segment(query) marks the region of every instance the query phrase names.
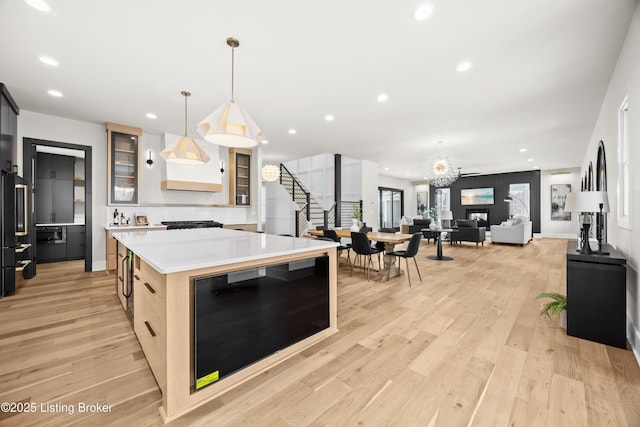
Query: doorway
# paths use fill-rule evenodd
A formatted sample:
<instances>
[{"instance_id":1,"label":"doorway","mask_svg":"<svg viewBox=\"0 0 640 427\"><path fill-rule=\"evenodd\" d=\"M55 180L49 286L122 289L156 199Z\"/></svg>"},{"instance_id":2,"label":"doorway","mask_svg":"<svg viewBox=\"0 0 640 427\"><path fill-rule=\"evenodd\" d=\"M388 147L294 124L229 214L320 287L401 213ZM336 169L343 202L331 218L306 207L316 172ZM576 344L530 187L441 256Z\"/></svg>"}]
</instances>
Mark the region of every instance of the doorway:
<instances>
[{"instance_id":1,"label":"doorway","mask_svg":"<svg viewBox=\"0 0 640 427\"><path fill-rule=\"evenodd\" d=\"M24 276L33 277L36 273L36 268L38 257L36 234L36 225L39 219L42 223L42 215L37 219L37 206L44 206L36 201L37 177L36 158L40 155L53 156L57 155L82 159L75 162L73 173L73 202L72 220L68 222L73 229L72 234L78 226L73 223L84 224L84 234L75 237L83 247L84 254L75 254L76 259L84 256L84 271L88 272L92 271L92 174L91 170L92 156L92 147L67 143L29 138L24 137L23 142L23 168L24 178L31 189L31 196L29 200L28 210L30 218L29 242L34 249L34 261L30 265L33 269ZM77 251L76 246L72 246L72 251ZM56 226L53 216L52 226ZM52 195L55 196L52 188Z\"/></svg>"},{"instance_id":2,"label":"doorway","mask_svg":"<svg viewBox=\"0 0 640 427\"><path fill-rule=\"evenodd\" d=\"M404 190L391 188L379 187L380 224L380 228L389 229L393 228L396 232L400 230L400 222L403 215L404 197Z\"/></svg>"}]
</instances>

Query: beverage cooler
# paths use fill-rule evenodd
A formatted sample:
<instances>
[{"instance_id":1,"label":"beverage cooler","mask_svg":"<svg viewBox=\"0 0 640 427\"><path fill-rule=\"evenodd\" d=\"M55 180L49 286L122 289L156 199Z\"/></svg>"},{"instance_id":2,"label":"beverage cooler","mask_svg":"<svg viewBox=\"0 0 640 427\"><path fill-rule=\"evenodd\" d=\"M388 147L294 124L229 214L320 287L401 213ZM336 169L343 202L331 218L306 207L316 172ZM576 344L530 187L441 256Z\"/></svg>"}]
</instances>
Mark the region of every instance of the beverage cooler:
<instances>
[{"instance_id":1,"label":"beverage cooler","mask_svg":"<svg viewBox=\"0 0 640 427\"><path fill-rule=\"evenodd\" d=\"M0 288L0 298L15 291L23 278L23 271L32 262L31 245L26 243L28 232L28 188L23 179L14 173L2 171L0 190L0 214L1 218L0 238L2 245Z\"/></svg>"}]
</instances>

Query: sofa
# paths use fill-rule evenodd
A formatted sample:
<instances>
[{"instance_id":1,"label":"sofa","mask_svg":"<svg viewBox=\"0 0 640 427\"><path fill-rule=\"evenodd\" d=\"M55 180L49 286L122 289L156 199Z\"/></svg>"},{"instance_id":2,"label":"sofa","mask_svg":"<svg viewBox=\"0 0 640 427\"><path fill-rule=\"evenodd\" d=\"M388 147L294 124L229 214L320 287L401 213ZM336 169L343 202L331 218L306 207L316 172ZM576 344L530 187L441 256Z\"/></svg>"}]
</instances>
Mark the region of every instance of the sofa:
<instances>
[{"instance_id":1,"label":"sofa","mask_svg":"<svg viewBox=\"0 0 640 427\"><path fill-rule=\"evenodd\" d=\"M451 229L458 230L451 233L451 242L454 243L469 242L476 243L476 249L480 243L483 246L486 239L486 227L478 227L478 222L475 220L464 220L460 219L455 221L456 225Z\"/></svg>"},{"instance_id":2,"label":"sofa","mask_svg":"<svg viewBox=\"0 0 640 427\"><path fill-rule=\"evenodd\" d=\"M527 218L517 218L505 221L498 225L491 225L491 239L492 243L501 243L518 244L523 246L531 240L532 236L532 222Z\"/></svg>"}]
</instances>

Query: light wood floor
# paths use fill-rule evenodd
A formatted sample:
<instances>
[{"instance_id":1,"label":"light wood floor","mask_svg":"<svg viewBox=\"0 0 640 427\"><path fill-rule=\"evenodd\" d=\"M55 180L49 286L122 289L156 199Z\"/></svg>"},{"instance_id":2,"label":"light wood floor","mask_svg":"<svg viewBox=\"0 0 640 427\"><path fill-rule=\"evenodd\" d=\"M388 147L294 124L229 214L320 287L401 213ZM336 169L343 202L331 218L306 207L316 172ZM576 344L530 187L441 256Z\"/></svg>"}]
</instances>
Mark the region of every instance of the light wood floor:
<instances>
[{"instance_id":1,"label":"light wood floor","mask_svg":"<svg viewBox=\"0 0 640 427\"><path fill-rule=\"evenodd\" d=\"M405 275L387 283L367 282L363 272L355 271L352 278L341 265L339 279L339 333L170 424L177 426L271 426L300 425L357 426L361 425L436 426L640 426L640 369L631 352L570 337L555 322L539 315L539 302L532 297L545 290L565 292L564 255L566 240L538 239L525 247L486 244L478 249L472 243L443 249L456 260L442 263L424 258L436 250L432 244L423 243L418 260L424 281L418 282L414 266L410 265L414 285L410 290ZM15 295L0 301L0 401L36 403L37 413L0 413L0 425L161 425L158 409L161 397L139 345L113 291L113 277L103 272L82 273L82 262L39 265L37 277L27 282ZM111 404L110 414L78 413L78 402ZM72 405L76 413L56 412L55 406L42 413L40 403Z\"/></svg>"}]
</instances>

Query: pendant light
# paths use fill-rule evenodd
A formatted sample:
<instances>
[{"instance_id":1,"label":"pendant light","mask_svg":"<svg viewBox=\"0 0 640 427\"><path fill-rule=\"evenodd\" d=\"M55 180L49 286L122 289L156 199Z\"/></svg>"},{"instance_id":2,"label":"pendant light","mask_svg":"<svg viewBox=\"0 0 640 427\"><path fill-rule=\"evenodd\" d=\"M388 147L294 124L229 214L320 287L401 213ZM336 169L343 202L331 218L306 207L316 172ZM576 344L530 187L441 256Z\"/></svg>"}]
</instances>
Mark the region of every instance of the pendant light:
<instances>
[{"instance_id":1,"label":"pendant light","mask_svg":"<svg viewBox=\"0 0 640 427\"><path fill-rule=\"evenodd\" d=\"M181 92L185 99L185 127L184 136L179 139L171 146L162 151L160 154L167 162L184 165L202 165L208 162L210 158L204 151L193 139L187 136L187 97L191 96L191 92L185 91Z\"/></svg>"},{"instance_id":2,"label":"pendant light","mask_svg":"<svg viewBox=\"0 0 640 427\"><path fill-rule=\"evenodd\" d=\"M234 96L234 54L235 48L239 46L239 42L236 38L229 37L226 44L231 47L232 51L231 86L231 100L218 108L212 113L203 119L198 125L197 130L204 139L215 144L224 146L233 147L249 148L257 145L265 136L246 111L241 108L235 103Z\"/></svg>"}]
</instances>

